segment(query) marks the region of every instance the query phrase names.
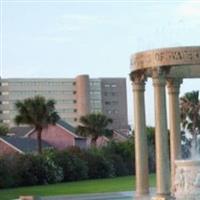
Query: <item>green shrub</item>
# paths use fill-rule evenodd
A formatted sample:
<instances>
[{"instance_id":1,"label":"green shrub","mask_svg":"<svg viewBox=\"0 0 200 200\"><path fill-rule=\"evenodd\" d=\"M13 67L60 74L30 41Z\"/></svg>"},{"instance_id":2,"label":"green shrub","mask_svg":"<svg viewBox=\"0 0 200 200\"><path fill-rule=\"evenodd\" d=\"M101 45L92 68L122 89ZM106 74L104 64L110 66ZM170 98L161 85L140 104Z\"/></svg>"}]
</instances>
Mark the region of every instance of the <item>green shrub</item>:
<instances>
[{"instance_id":1,"label":"green shrub","mask_svg":"<svg viewBox=\"0 0 200 200\"><path fill-rule=\"evenodd\" d=\"M88 176L90 179L101 178L113 177L114 175L114 170L113 166L112 161L107 158L99 151L94 149L89 149L91 150L86 151L82 154L82 158L86 161L89 169L88 174Z\"/></svg>"},{"instance_id":2,"label":"green shrub","mask_svg":"<svg viewBox=\"0 0 200 200\"><path fill-rule=\"evenodd\" d=\"M73 181L86 179L88 176L88 168L87 163L83 160L80 159L80 158L73 154L71 154L67 151L61 151L55 153L55 157L54 159L58 166L59 165L63 170L64 177L63 181Z\"/></svg>"},{"instance_id":3,"label":"green shrub","mask_svg":"<svg viewBox=\"0 0 200 200\"><path fill-rule=\"evenodd\" d=\"M134 145L133 140L131 137L130 139L124 142L111 142L105 147L101 150L103 151L105 155L108 155L113 159L115 171L120 175L124 175L133 174L134 170L134 162L135 164L134 155ZM121 164L119 163L121 166L121 170L119 165L118 167L117 159L120 163L121 161ZM122 163L123 161L123 165Z\"/></svg>"},{"instance_id":4,"label":"green shrub","mask_svg":"<svg viewBox=\"0 0 200 200\"><path fill-rule=\"evenodd\" d=\"M41 184L44 182L38 180L39 175L36 174L40 171L40 172L42 175L43 170L40 166L41 164L38 158L32 155L19 155L21 156L16 156L14 166L13 164L13 168L15 168L14 176L16 181L16 185L21 186L30 185ZM43 178L45 177L41 176L40 179L45 179ZM39 169L40 167L40 170Z\"/></svg>"},{"instance_id":5,"label":"green shrub","mask_svg":"<svg viewBox=\"0 0 200 200\"><path fill-rule=\"evenodd\" d=\"M48 183L52 183L61 182L64 178L64 172L62 167L57 164L56 163L54 158L53 157L51 152L45 155L43 155L44 157L44 166L47 177L47 181Z\"/></svg>"},{"instance_id":6,"label":"green shrub","mask_svg":"<svg viewBox=\"0 0 200 200\"><path fill-rule=\"evenodd\" d=\"M41 155L16 155L12 157L0 158L0 187L24 186L31 185L46 184L59 182L64 181L73 181L87 179L105 178L109 177L118 176L123 176L133 174L134 170L134 143L132 139L124 142L119 143L115 142L111 142L106 146L102 148L93 148L85 150L80 149L75 147L67 149L64 151L50 150L46 151Z\"/></svg>"},{"instance_id":7,"label":"green shrub","mask_svg":"<svg viewBox=\"0 0 200 200\"><path fill-rule=\"evenodd\" d=\"M121 156L120 156L116 154L111 154L113 155L108 156L110 160L112 160L113 165L114 169L114 174L117 176L125 176L129 174L128 168L127 167L125 162L124 164L124 162Z\"/></svg>"},{"instance_id":8,"label":"green shrub","mask_svg":"<svg viewBox=\"0 0 200 200\"><path fill-rule=\"evenodd\" d=\"M151 173L155 173L155 167L156 169L155 164L155 128L153 127L147 127L146 130L147 135L148 149L148 156L149 172Z\"/></svg>"},{"instance_id":9,"label":"green shrub","mask_svg":"<svg viewBox=\"0 0 200 200\"><path fill-rule=\"evenodd\" d=\"M4 157L0 158L0 188L3 188L15 186L15 182L12 172L11 167L13 163L11 159L12 158L7 158Z\"/></svg>"},{"instance_id":10,"label":"green shrub","mask_svg":"<svg viewBox=\"0 0 200 200\"><path fill-rule=\"evenodd\" d=\"M61 168L55 164L53 160L51 160L48 156L44 155L19 155L21 156L16 156L15 165L15 173L14 177L16 178L16 184L21 186L28 185L44 184L60 182L63 178L63 173L62 168Z\"/></svg>"}]
</instances>

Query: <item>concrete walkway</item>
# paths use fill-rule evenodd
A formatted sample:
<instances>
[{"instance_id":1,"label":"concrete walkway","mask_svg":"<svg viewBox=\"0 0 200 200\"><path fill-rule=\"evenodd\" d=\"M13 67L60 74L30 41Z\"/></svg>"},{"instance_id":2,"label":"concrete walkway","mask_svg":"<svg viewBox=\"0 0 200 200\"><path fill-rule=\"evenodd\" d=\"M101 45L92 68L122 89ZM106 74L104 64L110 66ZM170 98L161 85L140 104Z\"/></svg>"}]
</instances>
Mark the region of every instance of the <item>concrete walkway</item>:
<instances>
[{"instance_id":1,"label":"concrete walkway","mask_svg":"<svg viewBox=\"0 0 200 200\"><path fill-rule=\"evenodd\" d=\"M105 193L100 193L90 194L76 195L72 195L56 196L46 197L42 197L41 200L134 200L135 198L135 192L128 191L126 192ZM151 195L140 200L150 200L150 196L152 196L152 194L155 194L155 189L151 189Z\"/></svg>"},{"instance_id":2,"label":"concrete walkway","mask_svg":"<svg viewBox=\"0 0 200 200\"><path fill-rule=\"evenodd\" d=\"M128 200L132 198L134 194L133 192L119 192L115 193L100 193L92 194L76 195L71 195L61 196L47 197L43 197L42 200L116 200Z\"/></svg>"}]
</instances>

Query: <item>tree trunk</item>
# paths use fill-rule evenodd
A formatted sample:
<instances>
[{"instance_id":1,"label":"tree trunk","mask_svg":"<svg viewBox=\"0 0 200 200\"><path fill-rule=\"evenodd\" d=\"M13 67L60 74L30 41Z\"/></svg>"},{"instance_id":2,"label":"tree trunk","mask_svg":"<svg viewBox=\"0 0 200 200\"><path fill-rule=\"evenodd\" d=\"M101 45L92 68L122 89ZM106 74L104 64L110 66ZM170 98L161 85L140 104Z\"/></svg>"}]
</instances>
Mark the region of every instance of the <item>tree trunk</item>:
<instances>
[{"instance_id":1,"label":"tree trunk","mask_svg":"<svg viewBox=\"0 0 200 200\"><path fill-rule=\"evenodd\" d=\"M42 128L38 128L36 129L37 133L37 137L38 147L38 154L42 154L42 141L41 136L42 132Z\"/></svg>"}]
</instances>

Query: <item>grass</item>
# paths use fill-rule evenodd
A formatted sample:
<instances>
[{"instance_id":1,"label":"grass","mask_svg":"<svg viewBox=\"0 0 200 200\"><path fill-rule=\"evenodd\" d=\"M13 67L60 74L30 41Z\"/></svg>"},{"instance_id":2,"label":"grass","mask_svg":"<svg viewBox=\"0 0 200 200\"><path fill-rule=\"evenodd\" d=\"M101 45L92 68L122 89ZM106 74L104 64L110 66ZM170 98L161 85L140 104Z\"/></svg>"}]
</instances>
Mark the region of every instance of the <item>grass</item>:
<instances>
[{"instance_id":1,"label":"grass","mask_svg":"<svg viewBox=\"0 0 200 200\"><path fill-rule=\"evenodd\" d=\"M135 187L135 177L131 176L127 176L125 177L112 178L106 179L90 180L75 182L62 183L49 185L41 186L36 186L24 187L9 189L4 189L0 190L0 200L9 200L18 198L21 195L32 195L43 196L64 195L76 194L97 193L113 192L126 191L130 191L134 189ZM150 175L150 186L155 186L155 175Z\"/></svg>"}]
</instances>

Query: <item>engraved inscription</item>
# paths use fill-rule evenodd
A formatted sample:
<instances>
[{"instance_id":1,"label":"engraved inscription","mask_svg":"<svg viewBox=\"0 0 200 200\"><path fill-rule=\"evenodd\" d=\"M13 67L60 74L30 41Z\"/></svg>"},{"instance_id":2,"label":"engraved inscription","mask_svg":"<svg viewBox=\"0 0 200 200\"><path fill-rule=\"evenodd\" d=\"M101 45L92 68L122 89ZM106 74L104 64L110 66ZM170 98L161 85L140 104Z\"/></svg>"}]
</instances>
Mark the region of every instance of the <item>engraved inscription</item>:
<instances>
[{"instance_id":1,"label":"engraved inscription","mask_svg":"<svg viewBox=\"0 0 200 200\"><path fill-rule=\"evenodd\" d=\"M144 52L139 53L132 57L132 59L131 63L134 67L135 69L144 68L162 66L171 65L175 65L194 64L200 64L200 48L194 48L190 47L192 48L177 48L165 49L155 50Z\"/></svg>"}]
</instances>

